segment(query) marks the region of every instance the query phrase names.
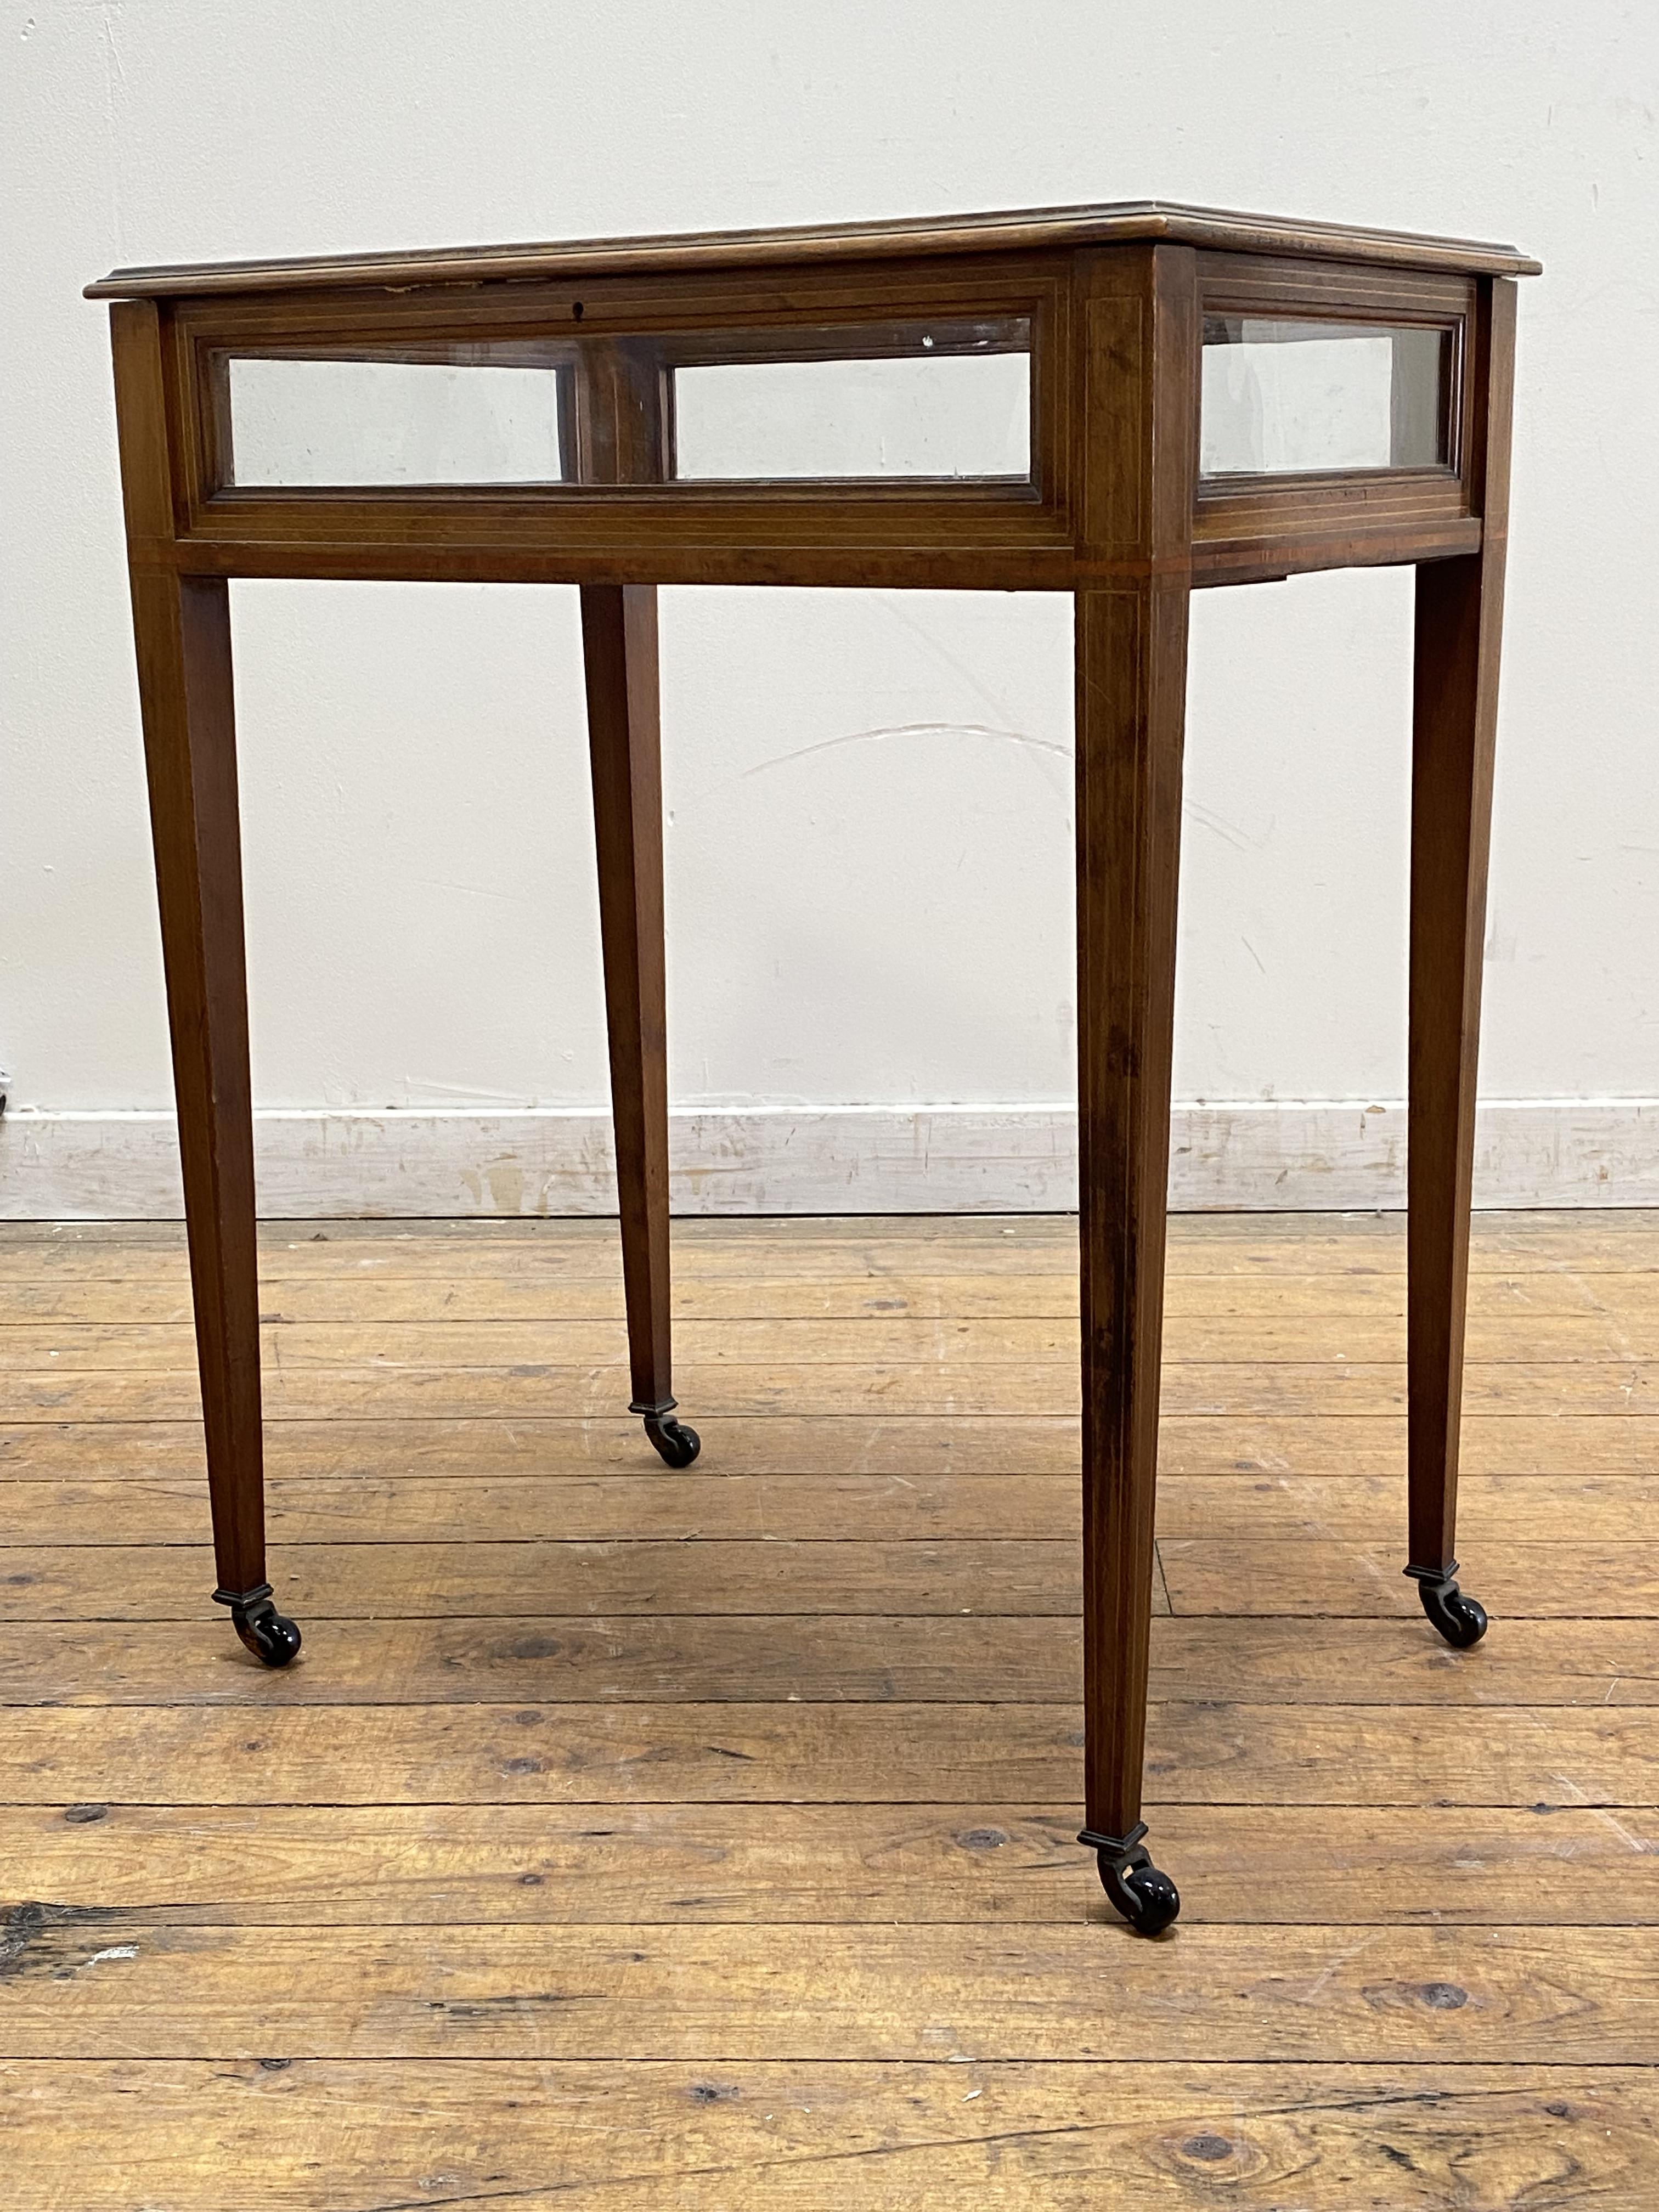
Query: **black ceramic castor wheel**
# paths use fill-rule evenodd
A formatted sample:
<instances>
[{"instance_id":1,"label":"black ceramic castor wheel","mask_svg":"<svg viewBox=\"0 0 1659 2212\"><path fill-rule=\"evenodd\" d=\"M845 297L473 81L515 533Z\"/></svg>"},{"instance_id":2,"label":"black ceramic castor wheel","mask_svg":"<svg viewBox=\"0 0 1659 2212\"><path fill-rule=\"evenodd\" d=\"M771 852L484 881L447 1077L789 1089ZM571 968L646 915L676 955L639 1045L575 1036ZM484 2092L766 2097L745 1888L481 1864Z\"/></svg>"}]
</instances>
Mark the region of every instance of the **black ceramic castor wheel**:
<instances>
[{"instance_id":1,"label":"black ceramic castor wheel","mask_svg":"<svg viewBox=\"0 0 1659 2212\"><path fill-rule=\"evenodd\" d=\"M297 1623L276 1609L269 1584L258 1589L237 1595L215 1591L216 1601L228 1605L238 1638L265 1665L273 1668L287 1667L301 1650L302 1639Z\"/></svg>"},{"instance_id":2,"label":"black ceramic castor wheel","mask_svg":"<svg viewBox=\"0 0 1659 2212\"><path fill-rule=\"evenodd\" d=\"M1097 1855L1100 1878L1109 1899L1136 1933L1148 1936L1158 1936L1176 1919L1180 1910L1180 1895L1173 1881L1153 1864L1144 1850L1135 1856L1139 1863L1124 1866L1103 1851Z\"/></svg>"},{"instance_id":3,"label":"black ceramic castor wheel","mask_svg":"<svg viewBox=\"0 0 1659 2212\"><path fill-rule=\"evenodd\" d=\"M1427 1618L1449 1645L1466 1650L1479 1642L1487 1631L1488 1620L1485 1609L1477 1601L1462 1592L1450 1575L1431 1578L1418 1576L1419 1596Z\"/></svg>"},{"instance_id":4,"label":"black ceramic castor wheel","mask_svg":"<svg viewBox=\"0 0 1659 2212\"><path fill-rule=\"evenodd\" d=\"M701 1449L701 1438L696 1431L671 1416L647 1414L644 1417L644 1426L648 1437L665 1463L671 1468L678 1469L688 1467L697 1458Z\"/></svg>"},{"instance_id":5,"label":"black ceramic castor wheel","mask_svg":"<svg viewBox=\"0 0 1659 2212\"><path fill-rule=\"evenodd\" d=\"M1104 1838L1085 1830L1079 1839L1095 1847L1100 1878L1109 1900L1134 1932L1148 1937L1157 1936L1174 1923L1180 1911L1180 1895L1175 1882L1153 1863L1140 1838L1146 1833L1145 1825L1140 1823L1126 1838Z\"/></svg>"},{"instance_id":6,"label":"black ceramic castor wheel","mask_svg":"<svg viewBox=\"0 0 1659 2212\"><path fill-rule=\"evenodd\" d=\"M268 1667L284 1668L296 1656L301 1646L301 1633L295 1621L277 1611L271 1601L267 1599L249 1608L233 1608L233 1621L242 1644Z\"/></svg>"}]
</instances>

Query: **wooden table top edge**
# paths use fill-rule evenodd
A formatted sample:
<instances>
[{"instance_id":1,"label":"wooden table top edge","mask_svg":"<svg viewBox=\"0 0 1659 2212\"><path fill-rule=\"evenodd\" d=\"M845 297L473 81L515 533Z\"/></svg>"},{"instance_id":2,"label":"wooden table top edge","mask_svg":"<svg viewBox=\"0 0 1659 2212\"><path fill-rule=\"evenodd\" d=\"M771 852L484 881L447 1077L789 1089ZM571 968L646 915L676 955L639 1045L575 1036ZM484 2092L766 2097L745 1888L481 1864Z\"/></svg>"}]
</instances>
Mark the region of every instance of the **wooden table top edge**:
<instances>
[{"instance_id":1,"label":"wooden table top edge","mask_svg":"<svg viewBox=\"0 0 1659 2212\"><path fill-rule=\"evenodd\" d=\"M1146 201L769 229L686 234L118 269L84 289L88 300L282 292L382 286L388 289L626 272L795 265L995 252L1049 250L1160 240L1213 249L1383 264L1474 275L1517 276L1541 274L1541 264L1508 245Z\"/></svg>"}]
</instances>

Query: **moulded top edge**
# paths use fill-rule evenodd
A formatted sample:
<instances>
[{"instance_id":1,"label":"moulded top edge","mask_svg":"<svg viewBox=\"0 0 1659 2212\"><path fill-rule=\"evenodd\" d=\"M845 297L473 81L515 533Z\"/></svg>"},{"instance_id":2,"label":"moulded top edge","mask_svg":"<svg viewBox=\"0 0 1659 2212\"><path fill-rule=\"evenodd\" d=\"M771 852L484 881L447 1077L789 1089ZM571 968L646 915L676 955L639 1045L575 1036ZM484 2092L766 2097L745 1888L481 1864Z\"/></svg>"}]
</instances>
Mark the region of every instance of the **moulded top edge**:
<instances>
[{"instance_id":1,"label":"moulded top edge","mask_svg":"<svg viewBox=\"0 0 1659 2212\"><path fill-rule=\"evenodd\" d=\"M145 267L118 270L85 289L88 298L132 298L426 286L618 273L847 263L907 257L1061 248L1161 239L1216 249L1296 255L1473 274L1519 276L1540 274L1541 264L1506 245L1232 212L1150 201L821 226Z\"/></svg>"}]
</instances>

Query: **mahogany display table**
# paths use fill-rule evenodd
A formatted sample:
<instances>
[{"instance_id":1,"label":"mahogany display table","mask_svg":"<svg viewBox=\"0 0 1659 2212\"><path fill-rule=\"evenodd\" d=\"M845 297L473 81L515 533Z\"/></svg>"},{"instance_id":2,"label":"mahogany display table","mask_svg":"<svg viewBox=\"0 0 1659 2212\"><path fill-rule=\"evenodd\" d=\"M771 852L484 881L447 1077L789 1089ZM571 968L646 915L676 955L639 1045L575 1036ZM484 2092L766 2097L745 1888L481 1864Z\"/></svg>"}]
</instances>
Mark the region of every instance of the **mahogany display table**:
<instances>
[{"instance_id":1,"label":"mahogany display table","mask_svg":"<svg viewBox=\"0 0 1659 2212\"><path fill-rule=\"evenodd\" d=\"M300 1649L265 1577L252 1143L228 585L230 576L545 581L580 586L633 1407L665 1461L684 1468L700 1449L672 1395L663 921L655 586L683 582L1067 591L1075 605L1086 1826L1109 1896L1140 1932L1167 1927L1180 1899L1148 1855L1139 1820L1152 1596L1187 633L1192 589L1359 564L1416 564L1410 953L1408 1565L1433 1626L1455 1645L1476 1642L1486 1617L1456 1586L1454 1531L1483 922L1507 506L1515 283L1538 267L1510 248L1144 204L876 225L118 271L88 290L111 307L121 459L219 1588L244 1643L272 1666Z\"/></svg>"}]
</instances>

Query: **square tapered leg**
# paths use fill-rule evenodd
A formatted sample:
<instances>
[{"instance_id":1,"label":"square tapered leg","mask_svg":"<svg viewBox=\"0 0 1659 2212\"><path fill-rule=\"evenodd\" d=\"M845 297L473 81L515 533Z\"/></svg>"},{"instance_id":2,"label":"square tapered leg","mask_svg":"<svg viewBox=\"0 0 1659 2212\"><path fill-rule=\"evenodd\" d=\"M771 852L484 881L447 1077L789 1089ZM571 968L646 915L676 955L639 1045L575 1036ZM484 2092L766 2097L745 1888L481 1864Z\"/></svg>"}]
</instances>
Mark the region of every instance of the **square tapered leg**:
<instances>
[{"instance_id":1,"label":"square tapered leg","mask_svg":"<svg viewBox=\"0 0 1659 2212\"><path fill-rule=\"evenodd\" d=\"M583 586L581 605L617 1176L634 1413L642 1415L650 1440L670 1467L688 1467L701 1449L696 1432L673 1418L670 1304L668 1146L662 831L656 592L652 586Z\"/></svg>"},{"instance_id":2,"label":"square tapered leg","mask_svg":"<svg viewBox=\"0 0 1659 2212\"><path fill-rule=\"evenodd\" d=\"M1083 1389L1084 1615L1086 1826L1109 1897L1139 1931L1154 1935L1176 1916L1179 1895L1145 1851L1140 1813L1152 1595L1188 604L1183 582L1080 595L1077 604L1080 1245Z\"/></svg>"},{"instance_id":3,"label":"square tapered leg","mask_svg":"<svg viewBox=\"0 0 1659 2212\"><path fill-rule=\"evenodd\" d=\"M132 599L186 1214L219 1600L228 1606L241 1640L268 1665L286 1665L300 1650L300 1631L275 1608L266 1577L252 1133L228 599L223 579L182 578L167 569L134 568Z\"/></svg>"},{"instance_id":4,"label":"square tapered leg","mask_svg":"<svg viewBox=\"0 0 1659 2212\"><path fill-rule=\"evenodd\" d=\"M1407 1566L1431 1623L1455 1647L1476 1644L1488 1626L1483 1607L1458 1588L1455 1527L1481 982L1505 551L1515 288L1496 283L1477 325L1474 368L1482 461L1483 539L1479 552L1417 567L1412 805L1407 1277L1409 1525Z\"/></svg>"}]
</instances>

